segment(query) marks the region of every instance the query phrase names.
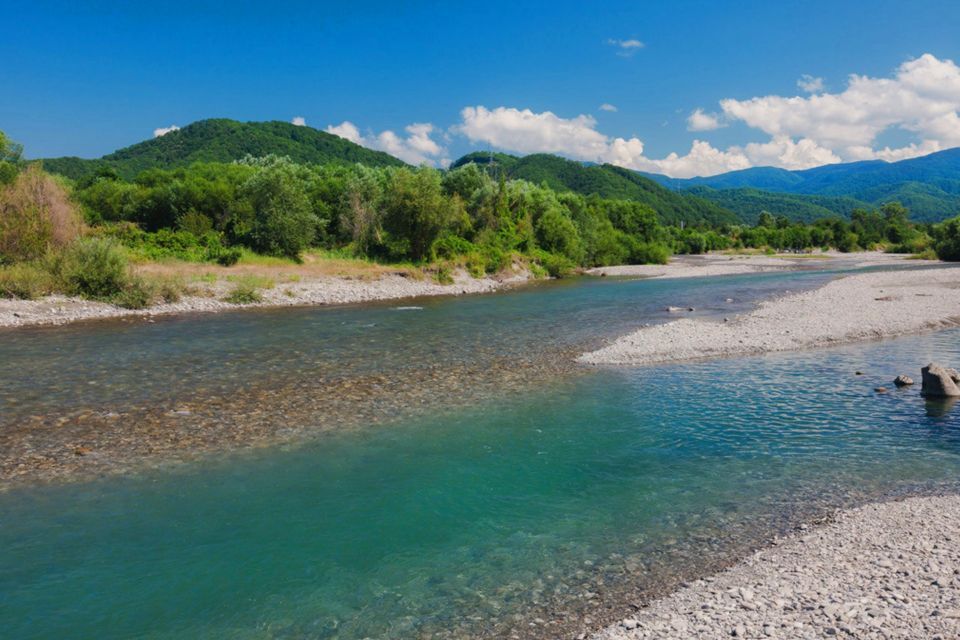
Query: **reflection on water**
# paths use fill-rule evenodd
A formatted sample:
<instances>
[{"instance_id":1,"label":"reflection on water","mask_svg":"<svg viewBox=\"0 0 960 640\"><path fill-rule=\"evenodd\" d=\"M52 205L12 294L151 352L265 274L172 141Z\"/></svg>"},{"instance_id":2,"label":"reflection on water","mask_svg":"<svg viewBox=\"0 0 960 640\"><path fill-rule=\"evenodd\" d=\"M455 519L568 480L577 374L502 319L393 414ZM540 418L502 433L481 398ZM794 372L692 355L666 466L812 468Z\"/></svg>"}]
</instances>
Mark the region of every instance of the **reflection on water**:
<instances>
[{"instance_id":1,"label":"reflection on water","mask_svg":"<svg viewBox=\"0 0 960 640\"><path fill-rule=\"evenodd\" d=\"M942 418L946 416L953 410L954 406L957 402L958 398L954 397L949 397L945 398L927 398L925 404L928 417L935 418Z\"/></svg>"}]
</instances>

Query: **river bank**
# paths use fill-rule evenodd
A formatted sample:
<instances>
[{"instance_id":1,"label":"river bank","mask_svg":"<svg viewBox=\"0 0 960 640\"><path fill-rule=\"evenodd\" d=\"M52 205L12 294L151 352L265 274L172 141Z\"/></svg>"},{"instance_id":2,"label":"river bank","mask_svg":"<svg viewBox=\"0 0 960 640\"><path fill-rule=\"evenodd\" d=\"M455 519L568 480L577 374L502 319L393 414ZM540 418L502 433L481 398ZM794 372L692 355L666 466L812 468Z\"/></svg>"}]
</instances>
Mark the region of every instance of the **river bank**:
<instances>
[{"instance_id":1,"label":"river bank","mask_svg":"<svg viewBox=\"0 0 960 640\"><path fill-rule=\"evenodd\" d=\"M167 265L161 263L142 265L136 271L145 275L175 277L186 280L188 293L176 302L159 304L143 309L128 309L107 303L54 294L38 300L0 299L0 328L67 324L87 320L165 316L189 313L205 313L276 307L317 306L357 303L434 296L454 296L489 293L520 285L534 278L529 270L518 263L498 275L474 278L461 269L452 273L453 283L444 284L416 269L357 264L333 260L312 260L303 265L269 266L245 265L229 268L186 263ZM849 254L831 253L818 254L742 255L712 254L696 256L675 256L668 265L629 265L605 267L587 270L585 275L651 278L683 278L723 276L765 272L860 268L904 265L907 256L876 252ZM252 278L268 284L258 289L261 301L238 305L225 300L234 286L245 278Z\"/></svg>"},{"instance_id":2,"label":"river bank","mask_svg":"<svg viewBox=\"0 0 960 640\"><path fill-rule=\"evenodd\" d=\"M898 336L957 325L960 320L960 267L926 270L908 270L852 275L833 281L821 288L764 302L753 312L721 322L684 319L641 329L618 339L606 347L581 355L578 361L588 364L638 365L793 350Z\"/></svg>"},{"instance_id":3,"label":"river bank","mask_svg":"<svg viewBox=\"0 0 960 640\"><path fill-rule=\"evenodd\" d=\"M462 271L453 274L453 283L441 284L422 275L415 277L409 270L358 276L279 274L256 275L271 285L258 290L262 301L237 305L225 300L235 282L223 276L191 282L190 293L176 302L160 304L143 309L126 309L112 304L59 295L50 296L37 300L0 299L0 327L13 327L43 325L58 325L87 320L130 317L148 317L187 313L207 313L252 308L334 305L431 296L452 296L492 292L528 281L532 276L526 269L518 268L494 277L474 278Z\"/></svg>"},{"instance_id":4,"label":"river bank","mask_svg":"<svg viewBox=\"0 0 960 640\"><path fill-rule=\"evenodd\" d=\"M821 637L943 639L960 637L960 535L960 496L918 497L841 511L831 523L798 534L756 553L726 572L696 581L592 636L594 640L636 640L646 638L817 638Z\"/></svg>"}]
</instances>

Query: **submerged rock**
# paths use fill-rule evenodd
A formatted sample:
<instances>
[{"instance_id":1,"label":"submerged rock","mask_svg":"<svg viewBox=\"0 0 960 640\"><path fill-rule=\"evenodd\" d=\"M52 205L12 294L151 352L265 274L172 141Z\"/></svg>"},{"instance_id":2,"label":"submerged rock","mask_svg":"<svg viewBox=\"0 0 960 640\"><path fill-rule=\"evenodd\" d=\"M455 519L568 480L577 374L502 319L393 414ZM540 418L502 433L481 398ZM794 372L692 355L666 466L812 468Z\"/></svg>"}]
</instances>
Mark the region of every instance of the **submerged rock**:
<instances>
[{"instance_id":1,"label":"submerged rock","mask_svg":"<svg viewBox=\"0 0 960 640\"><path fill-rule=\"evenodd\" d=\"M960 390L949 370L935 363L931 363L921 369L922 373L922 387L921 394L928 397L960 397Z\"/></svg>"},{"instance_id":2,"label":"submerged rock","mask_svg":"<svg viewBox=\"0 0 960 640\"><path fill-rule=\"evenodd\" d=\"M894 380L894 384L898 387L908 386L914 384L914 380L908 376L902 374L897 376Z\"/></svg>"}]
</instances>

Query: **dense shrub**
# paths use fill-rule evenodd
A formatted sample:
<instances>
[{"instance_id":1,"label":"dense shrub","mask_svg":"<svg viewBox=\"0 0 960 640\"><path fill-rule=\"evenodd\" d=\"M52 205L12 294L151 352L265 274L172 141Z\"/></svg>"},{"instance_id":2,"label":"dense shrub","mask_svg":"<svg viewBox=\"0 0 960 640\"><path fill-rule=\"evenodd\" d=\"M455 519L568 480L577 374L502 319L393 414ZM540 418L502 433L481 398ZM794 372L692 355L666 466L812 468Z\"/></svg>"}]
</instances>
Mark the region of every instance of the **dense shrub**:
<instances>
[{"instance_id":1,"label":"dense shrub","mask_svg":"<svg viewBox=\"0 0 960 640\"><path fill-rule=\"evenodd\" d=\"M233 288L223 300L235 304L252 304L262 302L263 298L257 283L249 279L243 279L236 282Z\"/></svg>"},{"instance_id":2,"label":"dense shrub","mask_svg":"<svg viewBox=\"0 0 960 640\"><path fill-rule=\"evenodd\" d=\"M960 261L960 217L956 217L939 224L934 229L934 233L935 243L934 248L938 257L942 260L947 261Z\"/></svg>"},{"instance_id":3,"label":"dense shrub","mask_svg":"<svg viewBox=\"0 0 960 640\"><path fill-rule=\"evenodd\" d=\"M27 299L36 299L55 292L55 282L49 271L41 265L30 263L19 263L7 266L0 266L0 297Z\"/></svg>"},{"instance_id":4,"label":"dense shrub","mask_svg":"<svg viewBox=\"0 0 960 640\"><path fill-rule=\"evenodd\" d=\"M576 266L570 259L563 255L550 253L539 249L534 256L536 261L551 277L560 278L567 276L574 272Z\"/></svg>"},{"instance_id":5,"label":"dense shrub","mask_svg":"<svg viewBox=\"0 0 960 640\"><path fill-rule=\"evenodd\" d=\"M131 281L127 259L121 247L113 240L102 238L87 238L79 240L70 246L54 259L52 271L66 293L101 300L108 300L124 291Z\"/></svg>"},{"instance_id":6,"label":"dense shrub","mask_svg":"<svg viewBox=\"0 0 960 640\"><path fill-rule=\"evenodd\" d=\"M81 231L80 218L65 189L57 180L43 172L38 165L32 165L18 174L12 183L0 189L0 261L9 262L38 259L50 251L64 247L73 241Z\"/></svg>"}]
</instances>

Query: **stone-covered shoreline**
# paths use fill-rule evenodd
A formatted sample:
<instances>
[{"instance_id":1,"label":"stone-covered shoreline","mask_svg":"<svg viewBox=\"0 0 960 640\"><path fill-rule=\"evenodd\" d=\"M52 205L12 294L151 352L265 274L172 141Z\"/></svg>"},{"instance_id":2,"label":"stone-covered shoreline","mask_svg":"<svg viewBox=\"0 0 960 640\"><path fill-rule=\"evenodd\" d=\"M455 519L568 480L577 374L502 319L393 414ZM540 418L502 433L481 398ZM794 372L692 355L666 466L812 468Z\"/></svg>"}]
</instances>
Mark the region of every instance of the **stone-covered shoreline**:
<instances>
[{"instance_id":1,"label":"stone-covered shoreline","mask_svg":"<svg viewBox=\"0 0 960 640\"><path fill-rule=\"evenodd\" d=\"M820 638L827 637L944 640L960 637L960 495L915 498L869 505L839 513L829 524L805 530L756 553L722 574L696 581L592 636L593 640L636 640L648 638Z\"/></svg>"},{"instance_id":2,"label":"stone-covered shoreline","mask_svg":"<svg viewBox=\"0 0 960 640\"><path fill-rule=\"evenodd\" d=\"M821 288L764 302L753 312L721 322L684 319L641 329L618 339L608 346L580 356L579 361L588 364L639 365L794 350L893 337L954 326L960 322L960 267L948 267L937 269L906 270L858 274L838 279Z\"/></svg>"}]
</instances>

